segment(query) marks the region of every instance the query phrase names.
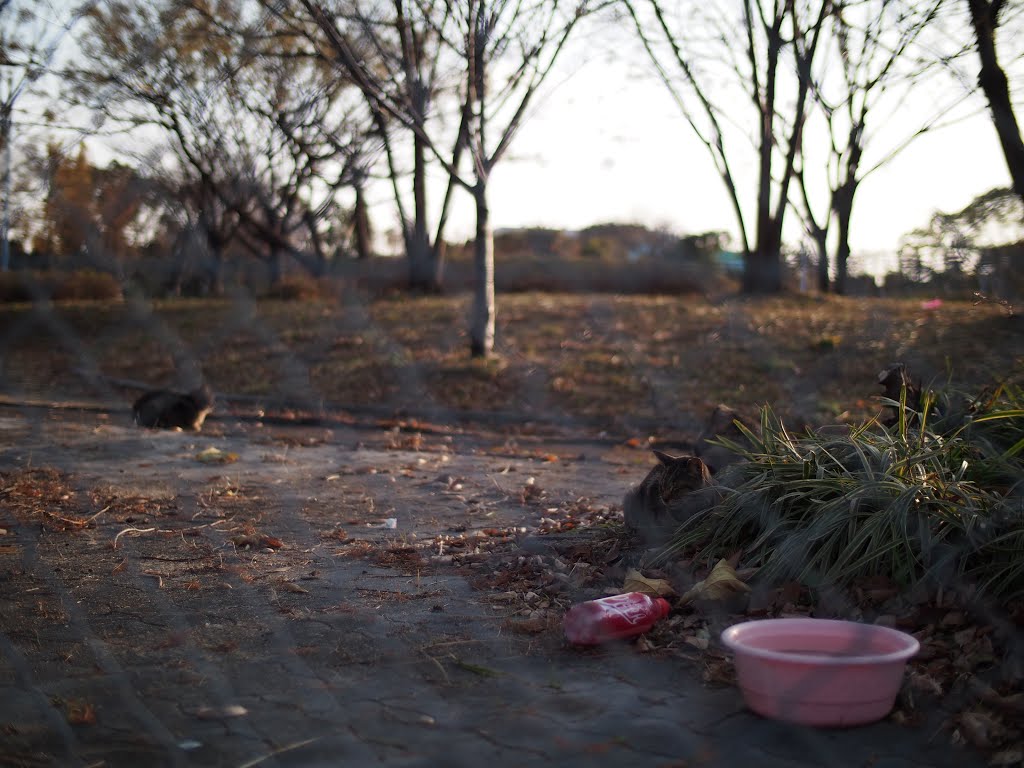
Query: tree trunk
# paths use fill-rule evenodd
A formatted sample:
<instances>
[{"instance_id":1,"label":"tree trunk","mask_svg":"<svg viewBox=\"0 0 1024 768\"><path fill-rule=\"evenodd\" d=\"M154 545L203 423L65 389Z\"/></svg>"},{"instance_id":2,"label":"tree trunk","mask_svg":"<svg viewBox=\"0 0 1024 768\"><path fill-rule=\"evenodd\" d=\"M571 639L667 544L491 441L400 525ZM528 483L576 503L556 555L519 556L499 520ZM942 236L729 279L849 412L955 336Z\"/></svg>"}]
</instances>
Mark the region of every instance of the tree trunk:
<instances>
[{"instance_id":1,"label":"tree trunk","mask_svg":"<svg viewBox=\"0 0 1024 768\"><path fill-rule=\"evenodd\" d=\"M283 259L282 252L278 247L271 246L268 260L269 270L269 277L271 288L280 285L283 275Z\"/></svg>"},{"instance_id":2,"label":"tree trunk","mask_svg":"<svg viewBox=\"0 0 1024 768\"><path fill-rule=\"evenodd\" d=\"M485 182L478 182L473 191L476 205L476 235L474 247L474 265L475 269L474 300L470 330L471 356L476 357L485 357L493 352L495 329L494 254L493 232L490 224Z\"/></svg>"},{"instance_id":3,"label":"tree trunk","mask_svg":"<svg viewBox=\"0 0 1024 768\"><path fill-rule=\"evenodd\" d=\"M194 230L190 226L177 234L171 252L172 265L170 269L170 278L167 282L167 290L169 295L175 297L181 297L187 269L193 254L193 249L202 248L202 244L197 241L194 234Z\"/></svg>"},{"instance_id":4,"label":"tree trunk","mask_svg":"<svg viewBox=\"0 0 1024 768\"><path fill-rule=\"evenodd\" d=\"M836 192L834 212L835 211L837 227L837 242L835 264L836 270L834 290L837 295L845 295L848 272L848 262L851 251L849 237L855 187L848 184Z\"/></svg>"},{"instance_id":5,"label":"tree trunk","mask_svg":"<svg viewBox=\"0 0 1024 768\"><path fill-rule=\"evenodd\" d=\"M360 184L355 187L355 204L353 214L354 234L356 257L360 260L366 260L372 256L372 231L363 186Z\"/></svg>"},{"instance_id":6,"label":"tree trunk","mask_svg":"<svg viewBox=\"0 0 1024 768\"><path fill-rule=\"evenodd\" d=\"M766 221L760 222L756 249L745 255L742 288L744 293L762 294L777 293L782 290L781 241L777 228L777 224L770 216Z\"/></svg>"},{"instance_id":7,"label":"tree trunk","mask_svg":"<svg viewBox=\"0 0 1024 768\"><path fill-rule=\"evenodd\" d=\"M744 293L772 293L781 290L780 250L781 244L779 224L772 215L771 195L773 150L775 146L775 111L776 77L779 55L782 43L778 28L773 26L764 30L768 36L766 58L767 65L764 82L764 91L759 104L761 122L759 142L759 167L756 228L756 243L753 251L745 254L745 265L742 286ZM746 15L748 25L753 23L748 6Z\"/></svg>"},{"instance_id":8,"label":"tree trunk","mask_svg":"<svg viewBox=\"0 0 1024 768\"><path fill-rule=\"evenodd\" d=\"M750 294L768 294L782 292L781 256L778 247L773 253L760 250L750 253L746 261L743 278L743 292Z\"/></svg>"},{"instance_id":9,"label":"tree trunk","mask_svg":"<svg viewBox=\"0 0 1024 768\"><path fill-rule=\"evenodd\" d=\"M224 259L223 252L225 244L221 237L211 231L207 230L207 250L209 258L207 273L209 279L208 288L209 295L219 297L224 295Z\"/></svg>"},{"instance_id":10,"label":"tree trunk","mask_svg":"<svg viewBox=\"0 0 1024 768\"><path fill-rule=\"evenodd\" d=\"M410 272L410 289L434 293L440 290L440 275L427 228L426 155L426 142L419 136L414 137L414 166L413 179L414 215L411 235L408 239L408 253Z\"/></svg>"},{"instance_id":11,"label":"tree trunk","mask_svg":"<svg viewBox=\"0 0 1024 768\"><path fill-rule=\"evenodd\" d=\"M766 196L758 202L757 236L756 245L753 251L746 254L742 287L744 293L776 293L782 290L781 265L781 243L780 222L771 215L770 202L770 190L762 184L761 192Z\"/></svg>"},{"instance_id":12,"label":"tree trunk","mask_svg":"<svg viewBox=\"0 0 1024 768\"><path fill-rule=\"evenodd\" d=\"M224 279L225 263L222 250L218 249L211 249L210 281L209 286L209 295L216 297L222 297L225 292Z\"/></svg>"},{"instance_id":13,"label":"tree trunk","mask_svg":"<svg viewBox=\"0 0 1024 768\"><path fill-rule=\"evenodd\" d=\"M829 262L827 246L827 231L817 226L813 232L813 238L815 242L818 254L817 269L817 283L819 292L826 294L831 290L829 271Z\"/></svg>"},{"instance_id":14,"label":"tree trunk","mask_svg":"<svg viewBox=\"0 0 1024 768\"><path fill-rule=\"evenodd\" d=\"M836 263L836 271L834 291L836 295L845 295L848 272L848 260L850 253L849 242L841 242L837 248Z\"/></svg>"},{"instance_id":15,"label":"tree trunk","mask_svg":"<svg viewBox=\"0 0 1024 768\"><path fill-rule=\"evenodd\" d=\"M757 207L756 236L755 246L752 252L746 254L743 281L743 293L764 293L771 292L770 283L771 262L773 258L772 251L778 249L773 243L774 222L772 218L770 193L771 171L770 161L772 141L770 133L771 120L765 118L764 123L767 127L762 135L761 162Z\"/></svg>"},{"instance_id":16,"label":"tree trunk","mask_svg":"<svg viewBox=\"0 0 1024 768\"><path fill-rule=\"evenodd\" d=\"M1014 190L1024 201L1024 144L1014 112L1007 77L998 61L995 42L995 36L998 20L993 10L993 4L987 0L968 0L971 20L975 34L980 61L979 84L989 103L992 118L1012 180Z\"/></svg>"},{"instance_id":17,"label":"tree trunk","mask_svg":"<svg viewBox=\"0 0 1024 768\"><path fill-rule=\"evenodd\" d=\"M422 291L428 293L438 293L441 287L437 268L437 264L431 244L425 232L418 232L414 231L408 238L409 288L415 291Z\"/></svg>"}]
</instances>

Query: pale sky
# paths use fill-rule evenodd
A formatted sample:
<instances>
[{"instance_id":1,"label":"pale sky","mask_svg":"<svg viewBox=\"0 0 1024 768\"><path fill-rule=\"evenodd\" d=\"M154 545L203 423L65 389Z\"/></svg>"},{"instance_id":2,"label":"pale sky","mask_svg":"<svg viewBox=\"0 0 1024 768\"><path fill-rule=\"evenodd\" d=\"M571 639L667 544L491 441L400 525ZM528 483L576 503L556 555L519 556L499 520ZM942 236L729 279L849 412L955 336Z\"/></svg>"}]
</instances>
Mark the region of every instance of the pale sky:
<instances>
[{"instance_id":1,"label":"pale sky","mask_svg":"<svg viewBox=\"0 0 1024 768\"><path fill-rule=\"evenodd\" d=\"M500 164L491 181L491 211L495 228L537 226L576 229L601 222L632 222L665 227L683 234L720 229L737 232L729 199L707 151L690 130L662 84L652 78L632 76L627 67L596 60L557 87L517 137L509 157ZM854 252L896 252L901 235L926 224L934 210L957 211L983 191L1009 184L1009 176L992 123L977 99L971 106L974 116L919 138L861 185L855 203L851 242ZM467 198L462 200L448 234L455 239L469 239L473 230L472 209ZM755 177L748 166L740 184L749 187ZM897 141L911 131L903 130L885 144ZM799 221L790 211L792 225Z\"/></svg>"}]
</instances>

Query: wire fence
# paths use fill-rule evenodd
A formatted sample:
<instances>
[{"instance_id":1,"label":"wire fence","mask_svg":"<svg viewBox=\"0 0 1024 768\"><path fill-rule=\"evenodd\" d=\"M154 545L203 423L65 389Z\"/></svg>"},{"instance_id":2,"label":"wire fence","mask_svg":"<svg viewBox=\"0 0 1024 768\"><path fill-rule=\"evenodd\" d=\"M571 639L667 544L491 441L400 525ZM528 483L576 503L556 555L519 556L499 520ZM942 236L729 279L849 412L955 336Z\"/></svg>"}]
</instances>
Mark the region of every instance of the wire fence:
<instances>
[{"instance_id":1,"label":"wire fence","mask_svg":"<svg viewBox=\"0 0 1024 768\"><path fill-rule=\"evenodd\" d=\"M728 295L616 293L608 291L499 293L496 356L472 360L465 330L469 296L378 295L344 283L331 295L292 301L261 299L238 287L226 298L63 303L43 301L0 307L0 574L0 679L4 688L0 756L8 765L469 765L574 764L969 765L1012 758L1019 746L1019 540L1024 515L1018 484L1019 418L1012 413L1024 347L1018 319L999 305L789 296L752 301ZM811 730L756 716L745 709L721 630L748 620L783 617L839 618L903 630L920 642L887 722L860 730ZM676 456L694 454L717 404L727 402L764 442L760 406L769 404L789 430L750 449L798 472L715 476L734 509L745 492L772 512L711 523L720 536L706 552L684 547L665 558L623 524L623 495L643 483L661 482L651 447ZM877 371L901 359L923 387L1001 398L1003 432L909 425L900 442L929 441L918 464L885 451L826 476L824 452L883 410ZM675 610L638 640L580 649L565 643L560 622L570 605L637 585L637 574L670 595ZM199 431L143 428L133 423L131 405L146 390L164 388L181 397L205 383L213 392L212 411ZM844 540L848 562L893 549L892 567L846 572L796 561L781 580L757 577L778 550L811 561ZM900 518L884 518L895 464L920 489ZM954 551L954 565L917 582L928 536ZM811 674L828 695L864 688L864 668L837 682L828 666ZM976 552L984 550L1010 588L988 591ZM720 554L729 561L722 589L706 591ZM941 477L956 442L968 466ZM965 401L957 394L935 408L948 416ZM669 518L664 545L685 519ZM978 454L981 435L999 450ZM653 498L672 506L667 484Z\"/></svg>"}]
</instances>

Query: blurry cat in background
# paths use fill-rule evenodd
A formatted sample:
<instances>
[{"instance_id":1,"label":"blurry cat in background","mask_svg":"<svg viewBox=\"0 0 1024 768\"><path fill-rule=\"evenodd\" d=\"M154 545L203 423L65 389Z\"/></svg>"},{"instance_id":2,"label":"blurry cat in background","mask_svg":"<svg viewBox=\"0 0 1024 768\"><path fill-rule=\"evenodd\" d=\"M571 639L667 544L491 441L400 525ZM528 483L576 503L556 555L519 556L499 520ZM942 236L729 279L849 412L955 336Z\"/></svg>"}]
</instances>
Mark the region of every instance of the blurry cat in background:
<instances>
[{"instance_id":1,"label":"blurry cat in background","mask_svg":"<svg viewBox=\"0 0 1024 768\"><path fill-rule=\"evenodd\" d=\"M188 393L179 393L168 390L159 390L147 392L135 401L132 408L135 423L141 427L171 429L178 428L184 430L199 431L212 408L214 399L212 390L206 384Z\"/></svg>"}]
</instances>

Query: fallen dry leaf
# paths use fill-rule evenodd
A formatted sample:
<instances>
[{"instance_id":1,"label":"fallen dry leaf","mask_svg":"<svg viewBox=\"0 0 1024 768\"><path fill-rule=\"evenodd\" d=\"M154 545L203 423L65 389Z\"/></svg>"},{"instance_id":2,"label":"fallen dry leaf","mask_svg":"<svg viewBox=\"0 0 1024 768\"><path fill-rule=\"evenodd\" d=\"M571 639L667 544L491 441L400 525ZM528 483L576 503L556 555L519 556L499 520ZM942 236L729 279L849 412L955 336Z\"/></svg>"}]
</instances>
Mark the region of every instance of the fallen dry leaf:
<instances>
[{"instance_id":1,"label":"fallen dry leaf","mask_svg":"<svg viewBox=\"0 0 1024 768\"><path fill-rule=\"evenodd\" d=\"M723 601L739 593L750 591L750 587L738 578L734 569L727 560L722 559L716 565L708 576L703 581L699 582L682 596L681 603L686 604L695 600Z\"/></svg>"},{"instance_id":2,"label":"fallen dry leaf","mask_svg":"<svg viewBox=\"0 0 1024 768\"><path fill-rule=\"evenodd\" d=\"M349 536L346 530L341 528L337 528L331 531L322 533L320 537L343 542L348 540Z\"/></svg>"},{"instance_id":3,"label":"fallen dry leaf","mask_svg":"<svg viewBox=\"0 0 1024 768\"><path fill-rule=\"evenodd\" d=\"M285 591L297 594L309 594L309 591L294 583L289 581L283 581L278 585Z\"/></svg>"},{"instance_id":4,"label":"fallen dry leaf","mask_svg":"<svg viewBox=\"0 0 1024 768\"><path fill-rule=\"evenodd\" d=\"M930 693L938 696L942 696L942 687L940 683L932 677L926 674L911 670L909 674L909 684L912 690Z\"/></svg>"},{"instance_id":5,"label":"fallen dry leaf","mask_svg":"<svg viewBox=\"0 0 1024 768\"><path fill-rule=\"evenodd\" d=\"M244 716L248 714L248 710L244 706L238 705L226 705L222 706L205 706L201 707L195 711L195 716L201 719L220 719Z\"/></svg>"},{"instance_id":6,"label":"fallen dry leaf","mask_svg":"<svg viewBox=\"0 0 1024 768\"><path fill-rule=\"evenodd\" d=\"M91 725L96 723L96 713L91 703L77 700L67 701L65 707L67 722L72 725Z\"/></svg>"},{"instance_id":7,"label":"fallen dry leaf","mask_svg":"<svg viewBox=\"0 0 1024 768\"><path fill-rule=\"evenodd\" d=\"M203 463L222 464L233 463L239 459L239 455L235 453L226 453L221 451L217 448L212 446L194 455L195 459Z\"/></svg>"},{"instance_id":8,"label":"fallen dry leaf","mask_svg":"<svg viewBox=\"0 0 1024 768\"><path fill-rule=\"evenodd\" d=\"M636 592L641 592L648 595L665 597L675 595L675 591L667 580L648 578L644 576L637 569L630 569L626 573L621 593Z\"/></svg>"},{"instance_id":9,"label":"fallen dry leaf","mask_svg":"<svg viewBox=\"0 0 1024 768\"><path fill-rule=\"evenodd\" d=\"M981 748L991 748L993 739L997 739L1001 736L1003 729L1002 725L989 715L985 713L967 711L960 714L957 719L961 736L975 746Z\"/></svg>"},{"instance_id":10,"label":"fallen dry leaf","mask_svg":"<svg viewBox=\"0 0 1024 768\"><path fill-rule=\"evenodd\" d=\"M955 643L962 648L970 643L974 638L976 634L976 627L969 627L954 633L953 638Z\"/></svg>"},{"instance_id":11,"label":"fallen dry leaf","mask_svg":"<svg viewBox=\"0 0 1024 768\"><path fill-rule=\"evenodd\" d=\"M543 617L532 617L521 619L510 619L505 624L506 628L513 632L524 634L537 634L545 631L551 625L551 621Z\"/></svg>"},{"instance_id":12,"label":"fallen dry leaf","mask_svg":"<svg viewBox=\"0 0 1024 768\"><path fill-rule=\"evenodd\" d=\"M1002 711L1014 713L1018 715L1024 713L1024 693L1020 692L1004 696L999 694L988 684L973 675L968 681L968 687L971 693L982 701Z\"/></svg>"},{"instance_id":13,"label":"fallen dry leaf","mask_svg":"<svg viewBox=\"0 0 1024 768\"><path fill-rule=\"evenodd\" d=\"M942 619L940 623L942 627L954 627L963 626L968 620L962 611L949 611Z\"/></svg>"},{"instance_id":14,"label":"fallen dry leaf","mask_svg":"<svg viewBox=\"0 0 1024 768\"><path fill-rule=\"evenodd\" d=\"M702 674L702 678L706 683L719 684L733 684L735 680L734 668L732 663L723 659L706 659L704 668Z\"/></svg>"},{"instance_id":15,"label":"fallen dry leaf","mask_svg":"<svg viewBox=\"0 0 1024 768\"><path fill-rule=\"evenodd\" d=\"M704 651L708 649L710 641L705 629L696 634L687 636L683 639L685 643L699 650Z\"/></svg>"}]
</instances>

